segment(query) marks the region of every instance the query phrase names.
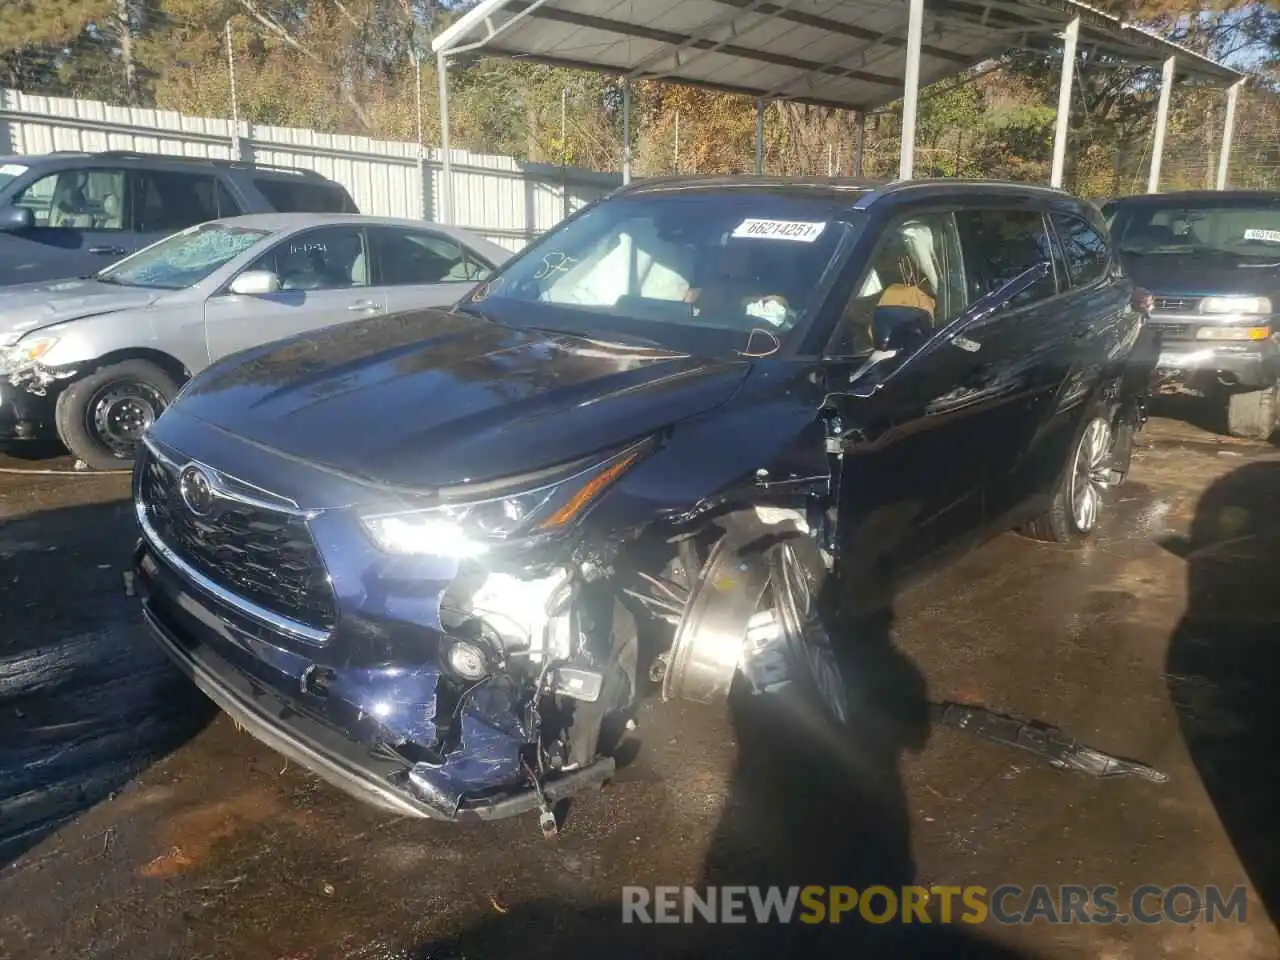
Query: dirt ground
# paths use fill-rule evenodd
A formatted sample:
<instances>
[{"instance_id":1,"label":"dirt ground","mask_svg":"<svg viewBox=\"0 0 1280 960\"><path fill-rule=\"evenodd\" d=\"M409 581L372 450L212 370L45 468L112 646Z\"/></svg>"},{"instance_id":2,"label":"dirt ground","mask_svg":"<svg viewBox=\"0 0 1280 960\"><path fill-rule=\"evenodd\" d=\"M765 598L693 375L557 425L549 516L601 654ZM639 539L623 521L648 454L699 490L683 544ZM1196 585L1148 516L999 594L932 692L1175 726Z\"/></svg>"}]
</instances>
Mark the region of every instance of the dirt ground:
<instances>
[{"instance_id":1,"label":"dirt ground","mask_svg":"<svg viewBox=\"0 0 1280 960\"><path fill-rule=\"evenodd\" d=\"M638 754L604 790L576 799L559 840L543 841L532 818L464 828L397 820L359 806L240 732L169 666L141 630L120 581L133 535L124 476L0 474L0 957L367 960L532 956L774 955L802 945L798 928L621 926L620 887L676 884L1117 885L1123 898L1139 884L1249 887L1245 922L964 926L845 923L802 934L842 955L883 955L1266 959L1280 956L1274 917L1280 906L1280 829L1268 803L1276 795L1280 627L1280 450L1221 438L1186 424L1177 408L1148 424L1132 474L1097 541L1073 551L1004 535L897 600L894 622L869 626L857 680L858 742L831 744L818 728L746 708L648 703L636 732ZM1141 760L1170 775L1166 783L1058 771L1032 755L927 724L927 702L959 700L1058 726L1096 747ZM69 471L68 461L0 458L1 469Z\"/></svg>"}]
</instances>

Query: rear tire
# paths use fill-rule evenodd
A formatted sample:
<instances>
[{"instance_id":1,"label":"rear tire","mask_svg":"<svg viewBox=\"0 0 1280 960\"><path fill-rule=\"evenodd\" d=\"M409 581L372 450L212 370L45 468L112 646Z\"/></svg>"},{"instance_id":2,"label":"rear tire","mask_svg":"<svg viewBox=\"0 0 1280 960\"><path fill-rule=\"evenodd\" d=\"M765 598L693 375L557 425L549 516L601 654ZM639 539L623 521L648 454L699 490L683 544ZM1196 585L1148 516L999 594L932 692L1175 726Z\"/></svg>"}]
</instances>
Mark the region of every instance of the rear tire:
<instances>
[{"instance_id":1,"label":"rear tire","mask_svg":"<svg viewBox=\"0 0 1280 960\"><path fill-rule=\"evenodd\" d=\"M1227 416L1228 434L1237 437L1261 440L1269 439L1277 424L1277 385L1263 390L1230 393L1227 398Z\"/></svg>"},{"instance_id":2,"label":"rear tire","mask_svg":"<svg viewBox=\"0 0 1280 960\"><path fill-rule=\"evenodd\" d=\"M1117 481L1112 462L1116 441L1115 428L1104 410L1096 407L1086 418L1051 494L1050 506L1042 515L1028 522L1019 531L1035 540L1067 544L1078 542L1088 537L1095 530L1105 502L1104 492Z\"/></svg>"},{"instance_id":3,"label":"rear tire","mask_svg":"<svg viewBox=\"0 0 1280 960\"><path fill-rule=\"evenodd\" d=\"M143 360L129 360L103 367L74 382L59 395L55 409L55 422L60 439L72 454L91 468L103 470L126 469L131 467L143 434L164 411L178 391L178 386L172 377L157 365Z\"/></svg>"}]
</instances>

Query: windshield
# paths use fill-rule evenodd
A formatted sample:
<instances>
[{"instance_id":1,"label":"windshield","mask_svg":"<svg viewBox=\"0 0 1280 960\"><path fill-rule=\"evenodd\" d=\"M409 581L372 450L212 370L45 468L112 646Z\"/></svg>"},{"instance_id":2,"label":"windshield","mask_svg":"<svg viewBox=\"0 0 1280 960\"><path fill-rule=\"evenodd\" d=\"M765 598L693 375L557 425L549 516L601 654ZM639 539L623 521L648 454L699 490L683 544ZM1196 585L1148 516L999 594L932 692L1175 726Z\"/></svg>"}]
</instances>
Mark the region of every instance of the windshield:
<instances>
[{"instance_id":1,"label":"windshield","mask_svg":"<svg viewBox=\"0 0 1280 960\"><path fill-rule=\"evenodd\" d=\"M765 356L778 352L818 304L827 281L848 245L841 243L863 216L842 209L830 201L749 191L726 193L639 195L603 202L551 233L512 260L493 281L480 285L459 307L510 326L539 328L593 337L597 339L714 356Z\"/></svg>"},{"instance_id":2,"label":"windshield","mask_svg":"<svg viewBox=\"0 0 1280 960\"><path fill-rule=\"evenodd\" d=\"M0 165L0 188L2 188L14 179L25 173L29 168L21 164L5 163Z\"/></svg>"},{"instance_id":3,"label":"windshield","mask_svg":"<svg viewBox=\"0 0 1280 960\"><path fill-rule=\"evenodd\" d=\"M1144 204L1121 205L1117 210L1111 228L1118 250L1125 255L1212 255L1251 259L1280 260L1280 199L1249 199L1245 200L1195 202L1184 205Z\"/></svg>"},{"instance_id":4,"label":"windshield","mask_svg":"<svg viewBox=\"0 0 1280 960\"><path fill-rule=\"evenodd\" d=\"M269 235L269 231L240 227L214 222L191 227L138 252L97 274L96 279L103 282L129 286L166 289L183 289L194 285Z\"/></svg>"}]
</instances>

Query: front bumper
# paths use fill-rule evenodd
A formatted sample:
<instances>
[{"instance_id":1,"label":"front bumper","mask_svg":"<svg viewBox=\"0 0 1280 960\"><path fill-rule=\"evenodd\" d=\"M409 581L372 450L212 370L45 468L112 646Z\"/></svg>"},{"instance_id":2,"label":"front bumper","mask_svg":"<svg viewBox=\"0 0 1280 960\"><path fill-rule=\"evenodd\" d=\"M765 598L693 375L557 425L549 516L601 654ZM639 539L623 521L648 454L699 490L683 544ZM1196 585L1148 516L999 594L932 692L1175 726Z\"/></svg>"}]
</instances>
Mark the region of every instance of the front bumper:
<instances>
[{"instance_id":1,"label":"front bumper","mask_svg":"<svg viewBox=\"0 0 1280 960\"><path fill-rule=\"evenodd\" d=\"M54 399L49 396L36 396L20 386L14 386L5 376L0 376L0 441L38 439L52 435L54 430Z\"/></svg>"},{"instance_id":2,"label":"front bumper","mask_svg":"<svg viewBox=\"0 0 1280 960\"><path fill-rule=\"evenodd\" d=\"M1280 349L1274 337L1257 341L1220 341L1182 338L1212 325L1191 323L1184 317L1177 323L1174 316L1160 318L1153 326L1162 334L1162 344L1156 368L1157 377L1164 382L1178 382L1193 385L1200 381L1206 385L1217 382L1248 389L1262 389L1273 385L1280 377Z\"/></svg>"},{"instance_id":3,"label":"front bumper","mask_svg":"<svg viewBox=\"0 0 1280 960\"><path fill-rule=\"evenodd\" d=\"M213 598L197 595L143 539L135 550L133 570L146 621L163 649L203 692L255 738L361 801L397 815L446 821L495 820L537 810L568 796L603 784L614 772L614 761L608 757L540 784L540 791L530 782L512 783L508 765L492 761L494 773L491 788L478 790L475 770L487 761L482 755L451 758L427 768L371 749L371 744L323 717L306 688L306 671L300 684L296 676L276 672L259 658L246 661L242 646L263 643L248 630L241 630Z\"/></svg>"}]
</instances>

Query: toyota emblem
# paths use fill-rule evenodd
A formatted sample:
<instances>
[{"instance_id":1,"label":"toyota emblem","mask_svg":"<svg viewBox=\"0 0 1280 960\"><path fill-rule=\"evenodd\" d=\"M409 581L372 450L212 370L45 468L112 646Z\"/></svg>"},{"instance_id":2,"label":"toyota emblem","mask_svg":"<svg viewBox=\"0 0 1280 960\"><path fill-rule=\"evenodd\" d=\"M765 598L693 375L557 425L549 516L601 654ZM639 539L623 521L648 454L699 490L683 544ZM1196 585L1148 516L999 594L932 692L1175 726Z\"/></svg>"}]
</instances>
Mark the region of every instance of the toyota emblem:
<instances>
[{"instance_id":1,"label":"toyota emblem","mask_svg":"<svg viewBox=\"0 0 1280 960\"><path fill-rule=\"evenodd\" d=\"M190 512L197 516L205 516L212 510L214 498L213 487L208 477L200 467L193 464L185 467L179 475L179 491L182 501Z\"/></svg>"}]
</instances>

